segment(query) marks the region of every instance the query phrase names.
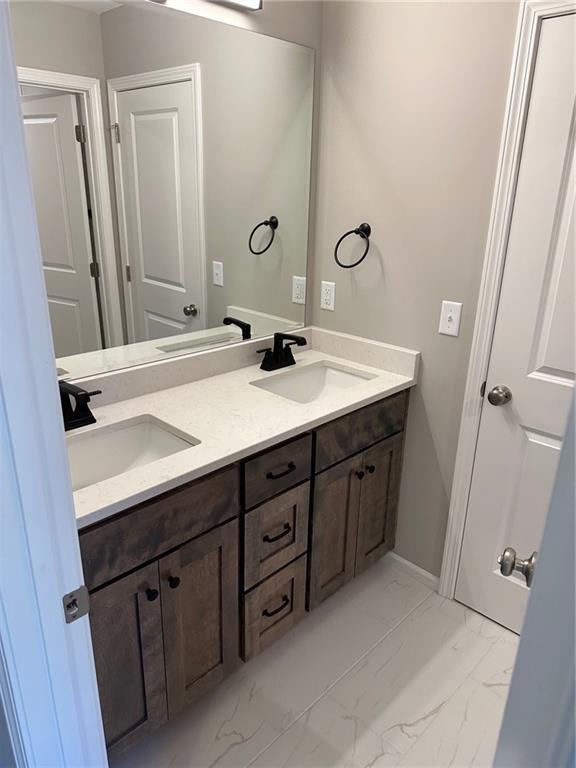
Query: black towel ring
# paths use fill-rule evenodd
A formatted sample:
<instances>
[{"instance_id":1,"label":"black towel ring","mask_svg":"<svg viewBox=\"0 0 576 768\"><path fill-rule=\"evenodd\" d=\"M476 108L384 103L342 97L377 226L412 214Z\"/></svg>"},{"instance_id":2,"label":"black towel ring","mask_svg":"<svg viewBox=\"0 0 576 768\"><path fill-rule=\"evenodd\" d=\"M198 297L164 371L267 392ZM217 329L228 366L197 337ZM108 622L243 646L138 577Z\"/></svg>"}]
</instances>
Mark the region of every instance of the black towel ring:
<instances>
[{"instance_id":1,"label":"black towel ring","mask_svg":"<svg viewBox=\"0 0 576 768\"><path fill-rule=\"evenodd\" d=\"M356 228L347 232L337 241L334 252L334 257L337 264L344 269L350 269L359 265L366 257L369 251L370 245L371 226L367 223L362 223ZM338 257L338 249L343 240L351 234L355 234L364 239L366 243L364 251L361 257L355 262L351 264L343 264Z\"/></svg>"},{"instance_id":2,"label":"black towel ring","mask_svg":"<svg viewBox=\"0 0 576 768\"><path fill-rule=\"evenodd\" d=\"M249 236L249 250L255 255L260 255L266 252L271 246L275 237L275 232L279 225L278 219L276 216L272 216L267 220L265 220L256 225ZM271 237L267 245L262 249L258 251L252 247L252 239L257 230L264 226L270 227L271 233Z\"/></svg>"}]
</instances>

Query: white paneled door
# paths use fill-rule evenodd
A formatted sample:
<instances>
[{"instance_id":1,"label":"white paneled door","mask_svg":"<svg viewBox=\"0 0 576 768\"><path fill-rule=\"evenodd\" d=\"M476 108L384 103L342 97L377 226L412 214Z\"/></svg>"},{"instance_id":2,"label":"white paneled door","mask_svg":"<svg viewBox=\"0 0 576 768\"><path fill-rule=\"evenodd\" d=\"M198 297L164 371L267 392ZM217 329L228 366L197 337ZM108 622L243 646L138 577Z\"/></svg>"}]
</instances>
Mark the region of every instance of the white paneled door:
<instances>
[{"instance_id":1,"label":"white paneled door","mask_svg":"<svg viewBox=\"0 0 576 768\"><path fill-rule=\"evenodd\" d=\"M115 96L120 140L117 149L120 217L123 222L123 246L125 260L130 269L129 300L131 307L129 323L133 341L150 340L204 328L206 312L203 299L204 270L202 248L202 224L198 217L201 183L198 150L198 127L196 123L193 82L184 81L118 91Z\"/></svg>"},{"instance_id":2,"label":"white paneled door","mask_svg":"<svg viewBox=\"0 0 576 768\"><path fill-rule=\"evenodd\" d=\"M552 490L574 385L575 357L574 315L575 209L575 68L576 14L544 18L540 34L500 298L486 386L455 598L515 631L521 630L528 594L524 576L516 572L507 578L500 573L498 557L506 547L512 547L523 560L539 549ZM513 396L498 406L498 392L489 395L498 386L507 387Z\"/></svg>"},{"instance_id":3,"label":"white paneled door","mask_svg":"<svg viewBox=\"0 0 576 768\"><path fill-rule=\"evenodd\" d=\"M93 259L92 252L85 181L80 143L76 139L75 127L79 123L76 96L65 93L41 98L22 98L22 104L28 160L35 200L48 302L56 357L61 357L102 348L96 291L89 267Z\"/></svg>"}]
</instances>

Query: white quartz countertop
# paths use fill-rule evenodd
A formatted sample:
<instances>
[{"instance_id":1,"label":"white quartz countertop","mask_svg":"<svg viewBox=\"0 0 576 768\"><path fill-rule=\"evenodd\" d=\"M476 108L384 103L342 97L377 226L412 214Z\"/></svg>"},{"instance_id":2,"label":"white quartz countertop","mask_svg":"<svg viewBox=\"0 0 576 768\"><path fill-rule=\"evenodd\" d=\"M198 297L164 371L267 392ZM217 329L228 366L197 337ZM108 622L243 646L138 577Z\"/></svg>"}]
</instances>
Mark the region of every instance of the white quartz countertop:
<instances>
[{"instance_id":1,"label":"white quartz countertop","mask_svg":"<svg viewBox=\"0 0 576 768\"><path fill-rule=\"evenodd\" d=\"M400 374L362 364L314 350L297 353L297 367L325 360L377 374L374 378L363 380L354 386L305 404L298 403L251 385L253 381L278 374L294 368L272 373L261 371L258 364L93 409L97 424L73 432L78 434L148 413L200 441L198 445L76 491L74 497L78 528L83 528L150 498L271 446L415 384L417 362L412 375Z\"/></svg>"}]
</instances>

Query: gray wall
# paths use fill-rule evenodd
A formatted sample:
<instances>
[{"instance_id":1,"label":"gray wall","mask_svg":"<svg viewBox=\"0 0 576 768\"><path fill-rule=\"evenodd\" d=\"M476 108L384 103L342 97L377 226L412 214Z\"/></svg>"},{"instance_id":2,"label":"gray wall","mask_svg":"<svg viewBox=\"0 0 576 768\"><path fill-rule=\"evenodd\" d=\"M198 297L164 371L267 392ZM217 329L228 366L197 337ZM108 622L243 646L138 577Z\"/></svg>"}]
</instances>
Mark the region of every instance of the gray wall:
<instances>
[{"instance_id":1,"label":"gray wall","mask_svg":"<svg viewBox=\"0 0 576 768\"><path fill-rule=\"evenodd\" d=\"M20 66L63 72L104 79L104 69L99 16L86 10L53 2L28 2L17 0L10 5L16 62Z\"/></svg>"},{"instance_id":2,"label":"gray wall","mask_svg":"<svg viewBox=\"0 0 576 768\"><path fill-rule=\"evenodd\" d=\"M411 399L400 506L397 553L430 572L439 574L454 466L460 416L514 40L517 6L510 3L366 3L330 2L323 5L323 20L318 193L314 266L313 323L422 351L421 377ZM342 270L335 265L332 254L338 235L366 220L373 226L372 249L365 263L356 270ZM441 299L463 301L464 307L459 339L437 334ZM319 308L320 279L336 281L336 310L330 313Z\"/></svg>"},{"instance_id":3,"label":"gray wall","mask_svg":"<svg viewBox=\"0 0 576 768\"><path fill-rule=\"evenodd\" d=\"M186 14L172 13L152 5L149 9L122 7L102 15L102 35L106 76L110 78L196 62L201 64L205 211L209 326L219 325L230 303L303 323L305 307L291 303L291 276L305 274L307 249L314 54L311 49ZM281 221L272 249L259 257L249 253L247 242L251 228L274 213ZM214 287L211 278L212 260L224 262L224 287ZM254 242L259 248L268 241L262 230Z\"/></svg>"}]
</instances>

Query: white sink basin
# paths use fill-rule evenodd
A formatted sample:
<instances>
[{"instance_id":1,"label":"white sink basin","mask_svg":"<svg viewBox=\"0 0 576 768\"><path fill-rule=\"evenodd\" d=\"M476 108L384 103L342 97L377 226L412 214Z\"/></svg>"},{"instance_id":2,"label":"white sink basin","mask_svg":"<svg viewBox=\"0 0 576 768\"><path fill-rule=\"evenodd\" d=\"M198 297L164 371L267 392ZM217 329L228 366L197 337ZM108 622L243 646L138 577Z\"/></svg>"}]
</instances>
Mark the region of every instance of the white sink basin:
<instances>
[{"instance_id":1,"label":"white sink basin","mask_svg":"<svg viewBox=\"0 0 576 768\"><path fill-rule=\"evenodd\" d=\"M308 403L360 384L364 381L376 378L375 374L327 361L319 362L300 367L293 367L283 373L270 375L272 376L251 382L252 385L297 402Z\"/></svg>"},{"instance_id":2,"label":"white sink basin","mask_svg":"<svg viewBox=\"0 0 576 768\"><path fill-rule=\"evenodd\" d=\"M144 415L77 434L66 435L73 490L77 490L129 471L199 444L199 440L185 434L150 415Z\"/></svg>"}]
</instances>

